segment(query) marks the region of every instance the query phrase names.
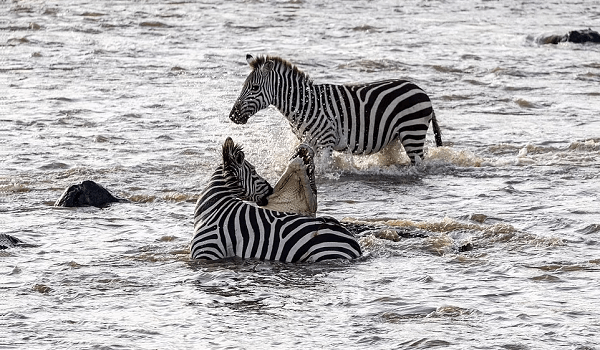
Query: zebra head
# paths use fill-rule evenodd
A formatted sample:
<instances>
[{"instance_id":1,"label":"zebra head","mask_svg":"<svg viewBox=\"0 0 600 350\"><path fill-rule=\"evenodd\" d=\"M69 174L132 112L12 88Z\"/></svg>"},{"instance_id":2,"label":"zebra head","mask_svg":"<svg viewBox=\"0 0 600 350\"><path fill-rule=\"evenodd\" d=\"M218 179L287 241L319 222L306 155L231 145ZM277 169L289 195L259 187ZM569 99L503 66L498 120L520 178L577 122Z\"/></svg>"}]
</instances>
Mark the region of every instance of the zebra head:
<instances>
[{"instance_id":1,"label":"zebra head","mask_svg":"<svg viewBox=\"0 0 600 350\"><path fill-rule=\"evenodd\" d=\"M251 116L270 105L273 98L273 90L270 85L273 69L275 64L274 61L264 57L255 58L248 54L246 57L247 62L253 69L244 84L242 90L231 111L229 117L235 124L245 124Z\"/></svg>"},{"instance_id":2,"label":"zebra head","mask_svg":"<svg viewBox=\"0 0 600 350\"><path fill-rule=\"evenodd\" d=\"M237 194L240 199L254 202L261 206L268 204L268 197L272 194L273 189L267 181L256 173L255 167L245 160L245 156L241 146L235 144L229 136L223 145L223 164L224 174L230 187L236 190Z\"/></svg>"}]
</instances>

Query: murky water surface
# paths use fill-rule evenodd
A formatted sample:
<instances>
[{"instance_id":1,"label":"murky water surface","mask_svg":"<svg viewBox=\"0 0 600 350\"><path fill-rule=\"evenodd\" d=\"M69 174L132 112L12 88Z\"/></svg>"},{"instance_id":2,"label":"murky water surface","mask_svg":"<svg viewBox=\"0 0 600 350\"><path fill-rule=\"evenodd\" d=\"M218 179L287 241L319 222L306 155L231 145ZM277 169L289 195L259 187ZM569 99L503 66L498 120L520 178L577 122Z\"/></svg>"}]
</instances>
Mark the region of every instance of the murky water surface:
<instances>
[{"instance_id":1,"label":"murky water surface","mask_svg":"<svg viewBox=\"0 0 600 350\"><path fill-rule=\"evenodd\" d=\"M0 347L6 349L38 348L155 349L178 348L310 348L591 349L600 348L600 196L600 45L538 45L536 37L587 28L600 29L598 2L499 1L250 1L202 2L112 1L23 1L0 3L0 230L37 246L4 250L0 258ZM282 116L272 108L259 113L245 125L232 125L227 116L249 70L245 53L279 55L295 63L317 82L363 82L389 78L411 79L431 95L446 145L436 149L430 134L425 164L409 168L405 157L335 155L335 170L318 165L319 213L350 221L385 224L415 235L396 242L366 234L360 240L366 254L359 261L296 265L252 261L194 262L187 258L194 202L218 162L218 149L228 135L245 146L248 159L274 184L297 142ZM92 179L132 202L106 208L53 208L53 204L67 185Z\"/></svg>"}]
</instances>

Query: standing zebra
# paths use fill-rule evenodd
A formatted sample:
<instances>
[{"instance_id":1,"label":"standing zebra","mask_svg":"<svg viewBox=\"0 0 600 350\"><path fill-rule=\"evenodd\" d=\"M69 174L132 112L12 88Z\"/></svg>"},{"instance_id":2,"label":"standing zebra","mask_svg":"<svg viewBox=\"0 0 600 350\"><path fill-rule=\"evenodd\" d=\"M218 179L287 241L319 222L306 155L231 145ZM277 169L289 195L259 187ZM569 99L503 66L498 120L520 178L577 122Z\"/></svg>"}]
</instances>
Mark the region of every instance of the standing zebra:
<instances>
[{"instance_id":1,"label":"standing zebra","mask_svg":"<svg viewBox=\"0 0 600 350\"><path fill-rule=\"evenodd\" d=\"M191 258L213 260L230 257L251 258L289 262L318 261L328 259L342 258L351 259L361 256L360 246L352 234L333 218L317 218L275 211L257 207L243 200L255 201L260 205L266 205L273 188L266 181L258 175L252 165L244 159L244 154L240 146L234 144L231 138L227 138L223 146L223 162L216 170L197 202L194 217L194 237L191 243Z\"/></svg>"},{"instance_id":2,"label":"standing zebra","mask_svg":"<svg viewBox=\"0 0 600 350\"><path fill-rule=\"evenodd\" d=\"M247 61L253 69L245 82L241 92L230 113L230 119L237 124L245 124L253 114L273 104L288 120L296 136L318 150L323 150L330 154L332 150L349 151L354 154L370 154L378 152L392 141L399 139L413 164L423 157L423 149L429 123L432 122L437 147L442 145L441 134L429 97L413 83L402 80L391 80L355 85L314 84L308 76L290 63L283 59L271 56L254 58L247 54Z\"/></svg>"}]
</instances>

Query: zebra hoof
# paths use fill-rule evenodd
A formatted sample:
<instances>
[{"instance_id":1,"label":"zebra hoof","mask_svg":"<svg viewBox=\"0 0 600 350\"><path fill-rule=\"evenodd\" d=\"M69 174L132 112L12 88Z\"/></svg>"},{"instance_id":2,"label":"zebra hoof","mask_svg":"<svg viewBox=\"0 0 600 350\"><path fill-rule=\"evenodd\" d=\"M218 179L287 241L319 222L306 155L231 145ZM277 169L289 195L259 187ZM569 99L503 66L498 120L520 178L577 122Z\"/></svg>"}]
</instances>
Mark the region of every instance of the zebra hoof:
<instances>
[{"instance_id":1,"label":"zebra hoof","mask_svg":"<svg viewBox=\"0 0 600 350\"><path fill-rule=\"evenodd\" d=\"M111 203L124 201L113 196L110 192L100 185L93 181L87 180L81 183L81 184L69 186L55 203L55 206L66 207L75 207L92 206L100 208L106 207Z\"/></svg>"}]
</instances>

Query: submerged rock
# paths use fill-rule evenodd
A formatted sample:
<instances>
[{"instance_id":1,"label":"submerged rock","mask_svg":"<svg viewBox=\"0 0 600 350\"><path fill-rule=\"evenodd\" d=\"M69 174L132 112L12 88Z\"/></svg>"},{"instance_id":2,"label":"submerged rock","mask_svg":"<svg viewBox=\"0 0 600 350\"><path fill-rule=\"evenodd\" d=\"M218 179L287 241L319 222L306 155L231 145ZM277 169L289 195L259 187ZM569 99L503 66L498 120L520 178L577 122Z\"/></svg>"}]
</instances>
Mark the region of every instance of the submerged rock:
<instances>
[{"instance_id":1,"label":"submerged rock","mask_svg":"<svg viewBox=\"0 0 600 350\"><path fill-rule=\"evenodd\" d=\"M19 246L20 245L24 243L19 239L13 236L6 234L0 234L0 250L2 250Z\"/></svg>"},{"instance_id":2,"label":"submerged rock","mask_svg":"<svg viewBox=\"0 0 600 350\"><path fill-rule=\"evenodd\" d=\"M85 180L81 184L69 186L57 201L56 200L55 206L68 207L73 207L92 206L100 208L107 207L110 203L126 201L113 196L110 192L100 185L90 180Z\"/></svg>"},{"instance_id":3,"label":"submerged rock","mask_svg":"<svg viewBox=\"0 0 600 350\"><path fill-rule=\"evenodd\" d=\"M557 44L561 42L584 43L588 42L595 43L600 43L600 33L597 32L590 29L586 29L582 30L578 30L572 31L564 35L553 35L545 37L540 38L539 42L543 44Z\"/></svg>"},{"instance_id":4,"label":"submerged rock","mask_svg":"<svg viewBox=\"0 0 600 350\"><path fill-rule=\"evenodd\" d=\"M40 246L36 244L26 243L19 239L13 236L6 234L0 234L0 250L5 250L10 248L21 247L27 248Z\"/></svg>"}]
</instances>

